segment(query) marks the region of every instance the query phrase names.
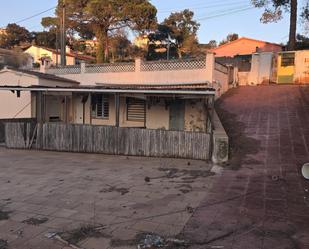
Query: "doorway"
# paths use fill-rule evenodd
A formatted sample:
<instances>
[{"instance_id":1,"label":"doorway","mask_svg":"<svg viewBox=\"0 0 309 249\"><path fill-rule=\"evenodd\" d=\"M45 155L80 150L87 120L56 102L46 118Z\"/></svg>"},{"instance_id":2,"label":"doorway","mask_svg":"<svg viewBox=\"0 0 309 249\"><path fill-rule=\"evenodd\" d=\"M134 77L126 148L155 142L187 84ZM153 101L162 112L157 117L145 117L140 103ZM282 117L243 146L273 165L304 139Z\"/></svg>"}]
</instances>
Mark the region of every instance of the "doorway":
<instances>
[{"instance_id":1,"label":"doorway","mask_svg":"<svg viewBox=\"0 0 309 249\"><path fill-rule=\"evenodd\" d=\"M184 126L185 120L184 121L185 111L185 100L175 100L171 103L170 108L169 130L179 131L183 131L184 130Z\"/></svg>"}]
</instances>

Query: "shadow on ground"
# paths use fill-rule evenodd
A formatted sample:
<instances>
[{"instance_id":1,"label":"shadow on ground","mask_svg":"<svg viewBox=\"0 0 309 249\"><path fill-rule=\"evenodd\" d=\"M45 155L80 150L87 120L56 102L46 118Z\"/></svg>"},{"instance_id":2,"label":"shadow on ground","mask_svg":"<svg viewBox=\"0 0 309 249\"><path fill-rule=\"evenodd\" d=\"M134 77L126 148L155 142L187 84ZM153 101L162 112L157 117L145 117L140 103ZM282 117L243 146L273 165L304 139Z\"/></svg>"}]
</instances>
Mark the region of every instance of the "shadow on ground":
<instances>
[{"instance_id":1,"label":"shadow on ground","mask_svg":"<svg viewBox=\"0 0 309 249\"><path fill-rule=\"evenodd\" d=\"M224 101L229 98L239 93L239 88L235 88L230 90L219 99L216 101L215 106L218 115L226 131L229 138L229 161L226 165L231 169L236 170L240 168L245 159L247 164L260 164L260 162L252 159L246 159L246 156L258 153L261 147L261 142L258 140L247 136L244 131L245 131L246 125L237 119L237 115L232 113L228 111L224 107Z\"/></svg>"}]
</instances>

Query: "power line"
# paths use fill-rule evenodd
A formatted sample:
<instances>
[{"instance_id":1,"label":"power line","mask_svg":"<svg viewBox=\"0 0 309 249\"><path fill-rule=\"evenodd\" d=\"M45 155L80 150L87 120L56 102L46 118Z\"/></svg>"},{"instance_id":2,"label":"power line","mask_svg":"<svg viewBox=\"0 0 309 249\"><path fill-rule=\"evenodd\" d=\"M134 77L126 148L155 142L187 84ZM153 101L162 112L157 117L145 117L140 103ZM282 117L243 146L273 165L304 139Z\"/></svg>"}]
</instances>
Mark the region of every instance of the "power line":
<instances>
[{"instance_id":1,"label":"power line","mask_svg":"<svg viewBox=\"0 0 309 249\"><path fill-rule=\"evenodd\" d=\"M206 16L212 14L210 15L214 14L215 15L228 12L233 11L239 10L245 8L249 8L253 6L247 4L245 5L236 6L233 8L225 9L221 9L214 11L206 13L202 16L205 16L200 18L204 18ZM199 17L196 18L199 19Z\"/></svg>"},{"instance_id":2,"label":"power line","mask_svg":"<svg viewBox=\"0 0 309 249\"><path fill-rule=\"evenodd\" d=\"M220 14L209 16L208 16L201 18L197 19L197 21L203 21L214 18L223 16L230 15L232 14L241 12L245 11L256 8L254 7L246 7L248 8L239 9L232 11Z\"/></svg>"},{"instance_id":3,"label":"power line","mask_svg":"<svg viewBox=\"0 0 309 249\"><path fill-rule=\"evenodd\" d=\"M57 6L53 7L38 13L28 17L15 22L16 24L29 20L33 18L41 15L45 13L55 9Z\"/></svg>"},{"instance_id":4,"label":"power line","mask_svg":"<svg viewBox=\"0 0 309 249\"><path fill-rule=\"evenodd\" d=\"M239 1L227 3L222 3L222 1L220 1L220 2L216 4L205 5L199 6L201 7L191 8L195 5L193 5L186 7L176 9L170 10L172 9L166 10L158 10L159 13L167 13L172 12L179 11L179 9L187 9L185 8L192 10L196 10L209 8L213 8L223 6L237 5L238 4L249 3L246 1Z\"/></svg>"}]
</instances>

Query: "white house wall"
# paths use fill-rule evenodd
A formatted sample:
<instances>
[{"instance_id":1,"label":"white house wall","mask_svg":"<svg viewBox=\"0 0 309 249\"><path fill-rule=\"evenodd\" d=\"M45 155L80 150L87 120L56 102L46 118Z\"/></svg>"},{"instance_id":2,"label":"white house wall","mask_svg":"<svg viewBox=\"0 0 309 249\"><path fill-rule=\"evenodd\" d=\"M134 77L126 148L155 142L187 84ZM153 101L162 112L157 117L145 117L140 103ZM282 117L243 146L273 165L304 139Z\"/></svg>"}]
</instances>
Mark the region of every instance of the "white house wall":
<instances>
[{"instance_id":1,"label":"white house wall","mask_svg":"<svg viewBox=\"0 0 309 249\"><path fill-rule=\"evenodd\" d=\"M271 82L272 78L272 65L274 53L268 52L264 52L266 53L253 54L252 56L252 60L251 69L248 77L248 81L250 85L268 84Z\"/></svg>"},{"instance_id":2,"label":"white house wall","mask_svg":"<svg viewBox=\"0 0 309 249\"><path fill-rule=\"evenodd\" d=\"M147 106L146 115L146 127L150 129L159 129L168 130L169 128L169 108L170 107L166 106L165 101L161 98L160 102L149 106Z\"/></svg>"},{"instance_id":3,"label":"white house wall","mask_svg":"<svg viewBox=\"0 0 309 249\"><path fill-rule=\"evenodd\" d=\"M301 51L296 51L295 58L295 65L294 82L302 84L309 83L309 50L305 50Z\"/></svg>"},{"instance_id":4,"label":"white house wall","mask_svg":"<svg viewBox=\"0 0 309 249\"><path fill-rule=\"evenodd\" d=\"M31 93L29 92L20 92L20 98L17 98L16 92L14 93L13 93L9 91L0 91L0 119L24 118L31 118L32 116L31 99ZM34 102L35 104L35 100L33 100Z\"/></svg>"},{"instance_id":5,"label":"white house wall","mask_svg":"<svg viewBox=\"0 0 309 249\"><path fill-rule=\"evenodd\" d=\"M18 99L15 91L14 95L11 91L0 91L0 119L23 118L30 118L34 116L32 105L35 105L35 99L31 97L31 92L20 92L20 96ZM38 80L36 77L28 76L22 73L10 71L3 70L0 74L0 86L22 86L26 87L32 85L38 85Z\"/></svg>"}]
</instances>

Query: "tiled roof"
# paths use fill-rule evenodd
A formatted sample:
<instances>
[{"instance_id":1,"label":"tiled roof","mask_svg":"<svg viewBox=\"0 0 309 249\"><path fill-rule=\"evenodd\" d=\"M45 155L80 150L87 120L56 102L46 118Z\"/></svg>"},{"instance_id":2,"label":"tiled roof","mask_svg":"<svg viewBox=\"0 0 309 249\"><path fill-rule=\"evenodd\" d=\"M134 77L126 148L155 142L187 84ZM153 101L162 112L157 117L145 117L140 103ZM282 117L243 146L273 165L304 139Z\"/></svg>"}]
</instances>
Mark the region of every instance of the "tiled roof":
<instances>
[{"instance_id":1,"label":"tiled roof","mask_svg":"<svg viewBox=\"0 0 309 249\"><path fill-rule=\"evenodd\" d=\"M105 84L97 83L97 88L111 89L115 89L140 90L213 90L213 89L209 84L209 83L204 82L206 83L192 83L172 84Z\"/></svg>"},{"instance_id":2,"label":"tiled roof","mask_svg":"<svg viewBox=\"0 0 309 249\"><path fill-rule=\"evenodd\" d=\"M215 52L216 50L229 45L240 41L243 40L251 41L261 43L268 44L280 47L284 47L282 45L275 43L273 43L265 41L255 39L251 38L244 37L240 37L239 39L226 43L210 50L210 51Z\"/></svg>"},{"instance_id":3,"label":"tiled roof","mask_svg":"<svg viewBox=\"0 0 309 249\"><path fill-rule=\"evenodd\" d=\"M25 70L22 69L8 68L10 70L20 72L26 74L35 76L39 78L50 80L58 81L60 82L71 83L80 84L79 82L65 78L53 75L54 74L48 74L35 71Z\"/></svg>"}]
</instances>

